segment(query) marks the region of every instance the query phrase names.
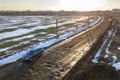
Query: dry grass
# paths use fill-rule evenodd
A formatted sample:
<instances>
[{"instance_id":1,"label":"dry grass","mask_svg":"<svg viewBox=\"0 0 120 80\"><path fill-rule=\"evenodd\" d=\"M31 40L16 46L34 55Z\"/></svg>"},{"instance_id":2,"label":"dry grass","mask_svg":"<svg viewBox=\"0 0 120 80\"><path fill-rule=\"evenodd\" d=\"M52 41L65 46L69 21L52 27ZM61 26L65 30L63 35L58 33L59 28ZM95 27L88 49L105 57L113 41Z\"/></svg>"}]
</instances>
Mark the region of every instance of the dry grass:
<instances>
[{"instance_id":1,"label":"dry grass","mask_svg":"<svg viewBox=\"0 0 120 80\"><path fill-rule=\"evenodd\" d=\"M107 65L99 64L95 64L97 65L90 66L86 68L84 72L81 73L77 72L76 77L75 76L73 80L119 80L120 78L120 73L117 71L112 67Z\"/></svg>"}]
</instances>

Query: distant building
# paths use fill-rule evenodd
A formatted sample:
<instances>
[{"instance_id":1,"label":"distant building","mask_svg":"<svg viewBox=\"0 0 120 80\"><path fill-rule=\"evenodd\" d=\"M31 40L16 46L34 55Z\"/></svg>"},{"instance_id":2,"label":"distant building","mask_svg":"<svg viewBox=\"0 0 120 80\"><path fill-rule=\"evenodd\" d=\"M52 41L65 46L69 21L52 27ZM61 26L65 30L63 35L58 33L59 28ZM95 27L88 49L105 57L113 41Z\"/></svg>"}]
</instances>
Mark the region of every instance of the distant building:
<instances>
[{"instance_id":1,"label":"distant building","mask_svg":"<svg viewBox=\"0 0 120 80\"><path fill-rule=\"evenodd\" d=\"M113 8L112 13L120 13L120 9L114 9Z\"/></svg>"},{"instance_id":2,"label":"distant building","mask_svg":"<svg viewBox=\"0 0 120 80\"><path fill-rule=\"evenodd\" d=\"M115 17L119 16L120 18L120 9L113 9L112 12L112 16L117 16Z\"/></svg>"}]
</instances>

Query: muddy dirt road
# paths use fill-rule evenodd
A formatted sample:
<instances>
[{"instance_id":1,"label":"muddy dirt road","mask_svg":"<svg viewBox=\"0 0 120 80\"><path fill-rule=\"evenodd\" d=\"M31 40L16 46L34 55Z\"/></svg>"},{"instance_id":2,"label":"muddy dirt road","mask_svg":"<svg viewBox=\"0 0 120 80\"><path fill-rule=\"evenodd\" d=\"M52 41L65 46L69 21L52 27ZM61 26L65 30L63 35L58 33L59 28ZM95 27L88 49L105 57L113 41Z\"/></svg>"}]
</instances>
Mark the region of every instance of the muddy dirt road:
<instances>
[{"instance_id":1,"label":"muddy dirt road","mask_svg":"<svg viewBox=\"0 0 120 80\"><path fill-rule=\"evenodd\" d=\"M5 68L1 68L0 75L0 79L3 80L57 80L61 80L67 73L77 62L80 58L85 55L90 48L90 44L91 46L96 40L99 36L100 35L105 31L106 31L109 25L109 20L105 18L101 21L101 22L85 31L81 32L81 33L76 35L57 44L50 47L51 48L46 49L42 56L38 59L36 59L36 61L29 63L25 64L20 61L20 64L19 62L11 65L9 67L9 65ZM87 36L90 35L91 35L91 37Z\"/></svg>"}]
</instances>

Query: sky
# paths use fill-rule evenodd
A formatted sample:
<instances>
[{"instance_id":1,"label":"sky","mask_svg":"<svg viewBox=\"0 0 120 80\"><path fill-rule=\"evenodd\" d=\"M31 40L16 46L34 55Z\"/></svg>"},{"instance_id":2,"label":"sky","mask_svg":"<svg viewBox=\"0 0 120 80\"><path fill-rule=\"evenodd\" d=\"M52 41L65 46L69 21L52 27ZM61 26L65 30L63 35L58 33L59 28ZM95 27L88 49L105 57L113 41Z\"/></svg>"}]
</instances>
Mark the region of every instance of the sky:
<instances>
[{"instance_id":1,"label":"sky","mask_svg":"<svg viewBox=\"0 0 120 80\"><path fill-rule=\"evenodd\" d=\"M25 10L31 10L35 11L42 10L64 10L71 11L75 10L80 11L85 11L100 10L110 10L114 8L120 8L120 0L0 0L0 10L15 10L19 11L20 9L20 11Z\"/></svg>"}]
</instances>

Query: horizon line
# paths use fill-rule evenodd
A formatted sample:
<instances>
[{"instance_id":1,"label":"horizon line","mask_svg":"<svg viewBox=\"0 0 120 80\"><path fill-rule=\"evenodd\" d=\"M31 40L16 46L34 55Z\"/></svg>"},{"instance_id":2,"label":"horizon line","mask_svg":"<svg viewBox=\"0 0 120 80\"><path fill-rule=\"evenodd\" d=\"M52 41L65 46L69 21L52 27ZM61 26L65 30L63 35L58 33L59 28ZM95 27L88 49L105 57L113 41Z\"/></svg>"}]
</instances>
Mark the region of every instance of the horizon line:
<instances>
[{"instance_id":1,"label":"horizon line","mask_svg":"<svg viewBox=\"0 0 120 80\"><path fill-rule=\"evenodd\" d=\"M1 11L21 11L19 12L24 11L29 11L27 12L31 11L29 12L40 11L54 11L52 12L57 11L55 12L60 11L65 11L70 12L71 11L82 12L86 12L99 11L112 11L113 9L109 9L107 10L86 10L88 11L80 10L82 11L78 10L0 10ZM117 8L113 8L115 9Z\"/></svg>"}]
</instances>

